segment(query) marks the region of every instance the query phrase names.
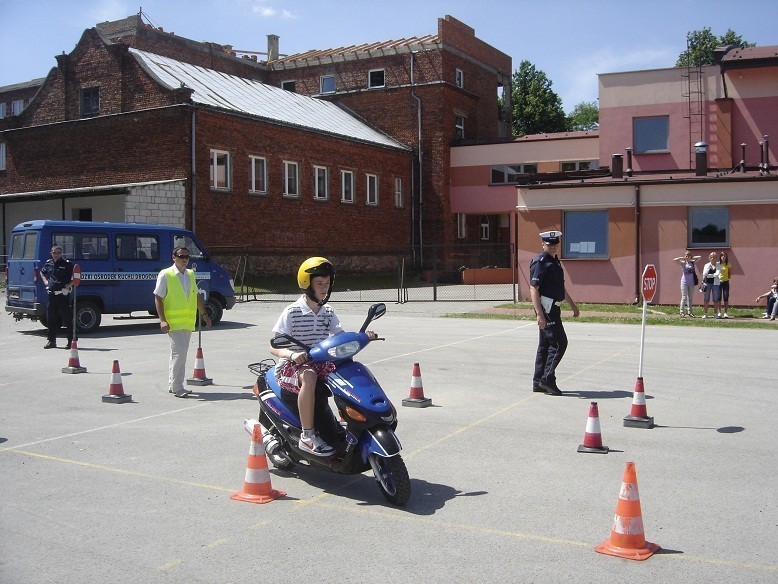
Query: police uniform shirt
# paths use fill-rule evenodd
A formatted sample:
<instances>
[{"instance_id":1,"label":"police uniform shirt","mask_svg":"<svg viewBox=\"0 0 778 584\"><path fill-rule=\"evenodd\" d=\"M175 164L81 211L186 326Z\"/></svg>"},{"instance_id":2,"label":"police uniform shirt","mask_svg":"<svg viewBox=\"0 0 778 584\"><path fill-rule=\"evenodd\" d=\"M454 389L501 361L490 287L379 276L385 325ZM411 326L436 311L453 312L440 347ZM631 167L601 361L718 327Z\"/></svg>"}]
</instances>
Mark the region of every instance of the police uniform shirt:
<instances>
[{"instance_id":1,"label":"police uniform shirt","mask_svg":"<svg viewBox=\"0 0 778 584\"><path fill-rule=\"evenodd\" d=\"M564 300L565 296L564 273L560 261L544 251L533 259L530 265L530 284L538 288L541 296L549 297L556 301Z\"/></svg>"},{"instance_id":2,"label":"police uniform shirt","mask_svg":"<svg viewBox=\"0 0 778 584\"><path fill-rule=\"evenodd\" d=\"M70 261L60 256L58 260L49 259L44 265L40 272L48 279L47 290L51 292L62 290L72 279L73 268Z\"/></svg>"}]
</instances>

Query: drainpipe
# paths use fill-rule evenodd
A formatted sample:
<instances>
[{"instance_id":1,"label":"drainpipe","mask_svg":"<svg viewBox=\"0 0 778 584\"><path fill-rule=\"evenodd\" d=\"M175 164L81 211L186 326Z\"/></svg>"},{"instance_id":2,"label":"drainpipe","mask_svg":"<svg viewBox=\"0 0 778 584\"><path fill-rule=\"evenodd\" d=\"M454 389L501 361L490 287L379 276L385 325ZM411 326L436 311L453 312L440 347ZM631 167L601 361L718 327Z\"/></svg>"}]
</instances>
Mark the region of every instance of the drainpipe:
<instances>
[{"instance_id":1,"label":"drainpipe","mask_svg":"<svg viewBox=\"0 0 778 584\"><path fill-rule=\"evenodd\" d=\"M190 171L191 208L191 231L196 233L196 197L197 193L196 182L196 146L195 142L196 130L196 108L192 105L191 126L191 149L190 156L191 160Z\"/></svg>"},{"instance_id":2,"label":"drainpipe","mask_svg":"<svg viewBox=\"0 0 778 584\"><path fill-rule=\"evenodd\" d=\"M416 52L411 53L410 81L412 90L411 94L417 103L418 144L418 156L419 182L418 189L419 193L418 234L419 258L420 266L423 266L423 236L422 229L423 207L423 185L422 162L422 103L415 91L414 70L415 56Z\"/></svg>"},{"instance_id":3,"label":"drainpipe","mask_svg":"<svg viewBox=\"0 0 778 584\"><path fill-rule=\"evenodd\" d=\"M633 304L638 305L640 302L642 292L641 277L642 275L641 268L641 200L640 185L635 184L635 192L635 298Z\"/></svg>"}]
</instances>

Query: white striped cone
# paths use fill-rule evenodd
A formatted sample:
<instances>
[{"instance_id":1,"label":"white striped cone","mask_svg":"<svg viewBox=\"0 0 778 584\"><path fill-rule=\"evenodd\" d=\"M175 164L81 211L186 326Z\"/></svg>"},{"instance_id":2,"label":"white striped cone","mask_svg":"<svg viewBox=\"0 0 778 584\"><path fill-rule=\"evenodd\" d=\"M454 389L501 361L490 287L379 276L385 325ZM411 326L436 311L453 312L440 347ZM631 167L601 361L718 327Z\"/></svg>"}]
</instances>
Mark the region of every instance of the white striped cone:
<instances>
[{"instance_id":1,"label":"white striped cone","mask_svg":"<svg viewBox=\"0 0 778 584\"><path fill-rule=\"evenodd\" d=\"M186 380L188 385L208 385L212 384L212 378L208 378L206 375L203 356L203 352L201 347L198 347L196 351L195 365L192 378Z\"/></svg>"},{"instance_id":2,"label":"white striped cone","mask_svg":"<svg viewBox=\"0 0 778 584\"><path fill-rule=\"evenodd\" d=\"M267 503L286 495L285 492L272 489L268 464L264 448L260 424L258 422L253 425L252 434L244 482L243 490L233 494L230 499L256 503Z\"/></svg>"},{"instance_id":3,"label":"white striped cone","mask_svg":"<svg viewBox=\"0 0 778 584\"><path fill-rule=\"evenodd\" d=\"M597 402L591 402L587 422L583 444L579 445L578 452L593 453L608 453L608 447L602 445L602 441L599 418L598 407Z\"/></svg>"},{"instance_id":4,"label":"white striped cone","mask_svg":"<svg viewBox=\"0 0 778 584\"><path fill-rule=\"evenodd\" d=\"M626 427L631 427L652 428L654 425L654 418L647 415L647 411L644 388L642 377L638 377L636 382L630 414L624 417L623 424Z\"/></svg>"},{"instance_id":5,"label":"white striped cone","mask_svg":"<svg viewBox=\"0 0 778 584\"><path fill-rule=\"evenodd\" d=\"M118 359L113 361L111 382L109 386L109 394L103 396L101 401L108 403L122 403L131 401L132 396L124 393Z\"/></svg>"},{"instance_id":6,"label":"white striped cone","mask_svg":"<svg viewBox=\"0 0 778 584\"><path fill-rule=\"evenodd\" d=\"M86 368L81 366L79 360L77 344L76 340L71 341L70 353L67 367L62 368L62 372L71 374L87 372Z\"/></svg>"},{"instance_id":7,"label":"white striped cone","mask_svg":"<svg viewBox=\"0 0 778 584\"><path fill-rule=\"evenodd\" d=\"M425 398L423 388L419 363L414 363L410 388L409 397L402 400L402 405L414 407L426 407L432 404L432 400L429 398Z\"/></svg>"}]
</instances>

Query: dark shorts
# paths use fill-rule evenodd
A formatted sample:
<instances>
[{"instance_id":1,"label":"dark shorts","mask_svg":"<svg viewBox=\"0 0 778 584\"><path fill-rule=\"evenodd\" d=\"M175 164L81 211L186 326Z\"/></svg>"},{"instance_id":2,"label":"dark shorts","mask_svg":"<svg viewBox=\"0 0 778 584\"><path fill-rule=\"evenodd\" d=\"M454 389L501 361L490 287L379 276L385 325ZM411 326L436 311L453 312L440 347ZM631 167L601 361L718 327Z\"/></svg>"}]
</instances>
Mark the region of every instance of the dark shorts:
<instances>
[{"instance_id":1,"label":"dark shorts","mask_svg":"<svg viewBox=\"0 0 778 584\"><path fill-rule=\"evenodd\" d=\"M721 282L720 286L721 292L721 298L726 302L728 302L729 298L729 292L730 288L729 281L723 281L725 282Z\"/></svg>"}]
</instances>

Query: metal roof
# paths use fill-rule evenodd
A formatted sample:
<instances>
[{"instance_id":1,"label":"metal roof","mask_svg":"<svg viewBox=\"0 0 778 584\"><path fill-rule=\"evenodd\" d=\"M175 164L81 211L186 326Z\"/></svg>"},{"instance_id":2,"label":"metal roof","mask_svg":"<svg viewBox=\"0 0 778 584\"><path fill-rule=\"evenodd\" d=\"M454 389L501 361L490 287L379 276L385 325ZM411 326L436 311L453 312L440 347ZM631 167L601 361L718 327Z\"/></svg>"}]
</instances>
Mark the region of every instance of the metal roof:
<instances>
[{"instance_id":1,"label":"metal roof","mask_svg":"<svg viewBox=\"0 0 778 584\"><path fill-rule=\"evenodd\" d=\"M186 63L151 53L129 48L130 52L144 70L162 85L172 90L185 86L193 91L191 98L194 103L255 116L262 119L358 141L375 144L386 147L406 150L410 148L375 129L340 107L337 104L288 91L253 80Z\"/></svg>"},{"instance_id":2,"label":"metal roof","mask_svg":"<svg viewBox=\"0 0 778 584\"><path fill-rule=\"evenodd\" d=\"M283 69L298 66L307 66L313 64L329 63L362 58L371 58L431 49L441 49L441 39L436 35L426 35L422 37L414 37L348 46L322 50L311 50L301 53L281 57L267 63L272 69Z\"/></svg>"}]
</instances>

